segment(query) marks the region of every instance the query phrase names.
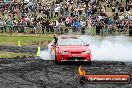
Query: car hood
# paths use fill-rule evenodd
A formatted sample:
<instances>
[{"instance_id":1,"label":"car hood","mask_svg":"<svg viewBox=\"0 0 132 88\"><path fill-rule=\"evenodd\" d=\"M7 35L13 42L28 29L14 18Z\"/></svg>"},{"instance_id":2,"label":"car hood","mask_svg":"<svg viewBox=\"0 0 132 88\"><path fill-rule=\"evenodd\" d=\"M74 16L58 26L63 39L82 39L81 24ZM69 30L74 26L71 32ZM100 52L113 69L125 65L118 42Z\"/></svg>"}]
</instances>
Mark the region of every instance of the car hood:
<instances>
[{"instance_id":1,"label":"car hood","mask_svg":"<svg viewBox=\"0 0 132 88\"><path fill-rule=\"evenodd\" d=\"M58 46L58 48L62 51L77 52L87 51L91 50L87 47L89 46Z\"/></svg>"}]
</instances>

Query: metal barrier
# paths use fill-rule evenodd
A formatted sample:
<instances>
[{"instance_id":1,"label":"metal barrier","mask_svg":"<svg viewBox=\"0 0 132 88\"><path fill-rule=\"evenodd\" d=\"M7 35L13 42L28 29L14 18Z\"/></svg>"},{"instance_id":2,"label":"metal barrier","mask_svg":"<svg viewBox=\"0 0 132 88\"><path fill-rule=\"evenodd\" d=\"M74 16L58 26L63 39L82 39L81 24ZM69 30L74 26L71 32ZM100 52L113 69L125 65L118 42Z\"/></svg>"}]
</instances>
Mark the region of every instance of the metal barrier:
<instances>
[{"instance_id":1,"label":"metal barrier","mask_svg":"<svg viewBox=\"0 0 132 88\"><path fill-rule=\"evenodd\" d=\"M90 27L81 28L67 27L63 30L60 30L56 32L53 32L57 34L57 33L62 34L79 35L93 35L93 36L97 35L96 31L96 27L92 27L88 28ZM101 37L106 36L117 35L121 35L132 36L132 29L124 30L126 29L118 29L115 31L112 30L108 28L102 28L104 29L100 29L100 31L99 36L103 36Z\"/></svg>"},{"instance_id":2,"label":"metal barrier","mask_svg":"<svg viewBox=\"0 0 132 88\"><path fill-rule=\"evenodd\" d=\"M95 32L97 32L96 27L84 27L78 28L74 27L58 26L59 27L45 28L47 27L43 28L44 30L44 34L60 34L75 35L92 35L94 36L98 34ZM5 31L8 32L14 32L16 31L22 33L33 33L34 29L36 32L34 33L43 33L42 28L40 25L38 28L38 26L34 28L33 26L26 26L22 25L14 26L15 27L7 25L5 27L4 25L3 29L2 28L2 26L0 29L2 30L7 30ZM130 26L128 30L122 29L118 29L115 31L114 31L109 28L104 28L100 29L100 33L98 35L104 37L102 36L117 35L121 35L132 36L132 27Z\"/></svg>"}]
</instances>

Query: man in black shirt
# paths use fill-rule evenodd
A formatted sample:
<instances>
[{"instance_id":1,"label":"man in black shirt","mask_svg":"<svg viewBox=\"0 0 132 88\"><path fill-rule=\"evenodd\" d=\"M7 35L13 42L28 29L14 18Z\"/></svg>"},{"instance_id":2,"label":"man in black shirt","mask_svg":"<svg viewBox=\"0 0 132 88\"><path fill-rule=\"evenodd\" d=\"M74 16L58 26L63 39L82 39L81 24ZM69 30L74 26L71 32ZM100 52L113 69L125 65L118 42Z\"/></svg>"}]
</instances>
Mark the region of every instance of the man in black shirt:
<instances>
[{"instance_id":1,"label":"man in black shirt","mask_svg":"<svg viewBox=\"0 0 132 88\"><path fill-rule=\"evenodd\" d=\"M46 23L44 19L42 19L42 24L41 22L42 27L42 31L44 35L45 26L45 22Z\"/></svg>"}]
</instances>

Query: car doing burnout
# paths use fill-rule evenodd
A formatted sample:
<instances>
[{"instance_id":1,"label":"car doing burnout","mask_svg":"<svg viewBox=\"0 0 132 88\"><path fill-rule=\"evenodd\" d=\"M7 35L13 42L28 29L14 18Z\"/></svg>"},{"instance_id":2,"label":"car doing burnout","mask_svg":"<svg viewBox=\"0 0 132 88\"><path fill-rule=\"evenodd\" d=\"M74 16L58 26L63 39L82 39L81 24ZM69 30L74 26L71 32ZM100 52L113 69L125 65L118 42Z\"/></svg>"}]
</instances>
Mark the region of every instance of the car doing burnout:
<instances>
[{"instance_id":1,"label":"car doing burnout","mask_svg":"<svg viewBox=\"0 0 132 88\"><path fill-rule=\"evenodd\" d=\"M51 54L52 58L55 58L55 62L60 63L60 62L69 61L78 61L91 62L91 52L89 48L88 47L89 45L87 44L86 46L84 42L77 37L66 37L62 36L64 37L59 37L53 40L51 46Z\"/></svg>"}]
</instances>

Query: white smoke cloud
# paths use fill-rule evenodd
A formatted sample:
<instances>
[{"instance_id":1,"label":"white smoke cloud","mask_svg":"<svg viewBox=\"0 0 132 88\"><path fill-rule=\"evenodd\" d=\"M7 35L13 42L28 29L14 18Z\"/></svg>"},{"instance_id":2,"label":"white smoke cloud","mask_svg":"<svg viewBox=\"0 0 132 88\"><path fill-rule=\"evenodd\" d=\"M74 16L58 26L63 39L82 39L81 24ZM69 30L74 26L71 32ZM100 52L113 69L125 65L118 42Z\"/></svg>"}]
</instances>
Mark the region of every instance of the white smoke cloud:
<instances>
[{"instance_id":1,"label":"white smoke cloud","mask_svg":"<svg viewBox=\"0 0 132 88\"><path fill-rule=\"evenodd\" d=\"M54 60L51 56L50 50L51 48L51 44L53 43L49 43L47 48L45 50L41 50L40 53L40 58L44 60Z\"/></svg>"},{"instance_id":2,"label":"white smoke cloud","mask_svg":"<svg viewBox=\"0 0 132 88\"><path fill-rule=\"evenodd\" d=\"M86 36L83 36L79 38L88 43L89 43L90 46L88 47L91 49L92 55L92 61L119 61L128 62L132 62L132 52L131 54L132 48L132 43L128 37L121 36L113 37L108 37L102 40L103 39L99 39Z\"/></svg>"}]
</instances>

